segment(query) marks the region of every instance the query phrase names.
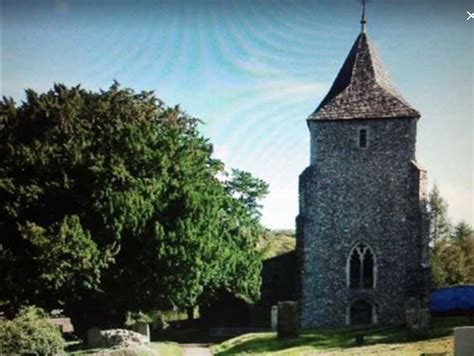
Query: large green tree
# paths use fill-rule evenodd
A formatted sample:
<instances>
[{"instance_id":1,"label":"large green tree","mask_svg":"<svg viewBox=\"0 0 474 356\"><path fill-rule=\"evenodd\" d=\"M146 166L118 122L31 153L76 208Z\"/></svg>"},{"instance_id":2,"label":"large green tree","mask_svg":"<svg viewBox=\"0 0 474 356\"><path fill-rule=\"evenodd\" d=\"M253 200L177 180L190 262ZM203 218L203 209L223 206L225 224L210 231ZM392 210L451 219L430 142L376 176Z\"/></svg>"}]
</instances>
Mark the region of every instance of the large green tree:
<instances>
[{"instance_id":1,"label":"large green tree","mask_svg":"<svg viewBox=\"0 0 474 356\"><path fill-rule=\"evenodd\" d=\"M437 186L434 186L429 195L429 205L431 214L430 245L430 259L432 274L432 280L434 288L439 288L465 284L474 284L474 234L470 225L462 221L453 227L450 222L448 216L448 206L441 195Z\"/></svg>"},{"instance_id":2,"label":"large green tree","mask_svg":"<svg viewBox=\"0 0 474 356\"><path fill-rule=\"evenodd\" d=\"M13 310L25 303L32 303L48 308L62 305L72 313L94 304L104 306L122 316L126 310L182 308L198 304L202 300L212 298L216 291L224 289L248 301L258 298L261 264L255 245L260 232L258 202L267 192L269 186L245 172L235 171L224 182L220 177L225 176L223 164L212 157L212 144L198 132L199 121L187 115L177 107L169 108L151 92L136 93L115 83L107 91L93 92L77 87L58 85L48 92L39 94L31 90L26 90L26 100L19 105L7 97L0 102L0 251L1 295L6 308Z\"/></svg>"}]
</instances>

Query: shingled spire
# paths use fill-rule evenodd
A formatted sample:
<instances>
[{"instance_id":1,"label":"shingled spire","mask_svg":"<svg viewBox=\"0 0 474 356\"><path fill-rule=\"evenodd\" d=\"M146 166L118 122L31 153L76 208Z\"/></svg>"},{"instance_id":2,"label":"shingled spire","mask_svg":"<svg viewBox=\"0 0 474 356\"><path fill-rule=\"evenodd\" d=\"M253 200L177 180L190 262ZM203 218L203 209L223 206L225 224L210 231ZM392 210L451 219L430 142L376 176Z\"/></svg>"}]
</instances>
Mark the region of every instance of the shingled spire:
<instances>
[{"instance_id":1,"label":"shingled spire","mask_svg":"<svg viewBox=\"0 0 474 356\"><path fill-rule=\"evenodd\" d=\"M408 104L394 86L377 55L374 47L368 38L365 28L366 21L364 12L361 24L361 31L327 95L313 113L309 116L308 120L335 120L358 119L416 117L421 115Z\"/></svg>"}]
</instances>

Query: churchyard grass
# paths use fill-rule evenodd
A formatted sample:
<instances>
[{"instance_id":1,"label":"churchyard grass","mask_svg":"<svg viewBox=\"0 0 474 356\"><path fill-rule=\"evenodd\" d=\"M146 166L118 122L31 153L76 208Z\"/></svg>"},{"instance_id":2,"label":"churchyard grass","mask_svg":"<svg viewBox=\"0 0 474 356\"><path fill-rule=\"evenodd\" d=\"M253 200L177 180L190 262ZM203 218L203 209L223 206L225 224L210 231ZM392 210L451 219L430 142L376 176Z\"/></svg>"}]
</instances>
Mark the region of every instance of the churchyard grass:
<instances>
[{"instance_id":1,"label":"churchyard grass","mask_svg":"<svg viewBox=\"0 0 474 356\"><path fill-rule=\"evenodd\" d=\"M278 340L275 333L257 333L243 335L226 341L211 348L215 355L251 354L268 355L276 354L281 355L301 355L307 353L323 353L327 355L417 355L424 353L446 352L451 355L453 346L452 335L454 326L474 325L474 316L469 317L460 317L438 318L433 319L432 326L428 336L422 339L412 339L405 328L397 327L385 327L343 328L302 330L300 337ZM364 346L355 346L355 339L356 335L364 335Z\"/></svg>"},{"instance_id":2,"label":"churchyard grass","mask_svg":"<svg viewBox=\"0 0 474 356\"><path fill-rule=\"evenodd\" d=\"M182 352L180 347L177 343L169 342L153 342L149 344L145 347L154 351L158 351L158 355L181 356ZM137 356L146 356L151 354L147 353L145 349L142 351L137 352Z\"/></svg>"},{"instance_id":3,"label":"churchyard grass","mask_svg":"<svg viewBox=\"0 0 474 356\"><path fill-rule=\"evenodd\" d=\"M136 348L131 352L124 354L121 350L116 350L115 353L111 351L109 356L113 356L115 355L120 356L124 355L145 356L156 355L177 356L181 356L182 354L179 344L172 342L152 342L149 344L140 346ZM86 349L69 353L69 355L94 355L101 352L103 352L107 349Z\"/></svg>"}]
</instances>

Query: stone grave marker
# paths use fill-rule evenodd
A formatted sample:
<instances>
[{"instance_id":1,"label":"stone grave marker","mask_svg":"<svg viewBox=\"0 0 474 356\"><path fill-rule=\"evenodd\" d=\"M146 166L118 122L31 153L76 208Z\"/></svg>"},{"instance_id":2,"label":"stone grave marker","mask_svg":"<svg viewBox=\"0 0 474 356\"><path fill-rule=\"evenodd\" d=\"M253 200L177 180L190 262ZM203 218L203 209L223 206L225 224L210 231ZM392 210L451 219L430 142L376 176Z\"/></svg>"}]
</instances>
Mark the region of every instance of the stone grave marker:
<instances>
[{"instance_id":1,"label":"stone grave marker","mask_svg":"<svg viewBox=\"0 0 474 356\"><path fill-rule=\"evenodd\" d=\"M134 325L133 330L145 336L147 340L148 344L150 341L150 328L148 323L140 322L138 322Z\"/></svg>"},{"instance_id":2,"label":"stone grave marker","mask_svg":"<svg viewBox=\"0 0 474 356\"><path fill-rule=\"evenodd\" d=\"M474 355L474 326L466 326L464 327L458 327L454 329L454 356L470 356Z\"/></svg>"},{"instance_id":3,"label":"stone grave marker","mask_svg":"<svg viewBox=\"0 0 474 356\"><path fill-rule=\"evenodd\" d=\"M101 334L101 330L98 328L94 327L87 330L87 345L92 348L98 348L106 346L103 339Z\"/></svg>"},{"instance_id":4,"label":"stone grave marker","mask_svg":"<svg viewBox=\"0 0 474 356\"><path fill-rule=\"evenodd\" d=\"M409 331L413 336L420 337L425 336L428 332L430 320L431 315L429 309L425 307L424 303L421 303L421 301L415 298L410 298L407 302L405 306L405 317L406 325Z\"/></svg>"},{"instance_id":5,"label":"stone grave marker","mask_svg":"<svg viewBox=\"0 0 474 356\"><path fill-rule=\"evenodd\" d=\"M278 302L278 321L277 330L278 338L295 337L299 335L299 318L298 303L293 301Z\"/></svg>"},{"instance_id":6,"label":"stone grave marker","mask_svg":"<svg viewBox=\"0 0 474 356\"><path fill-rule=\"evenodd\" d=\"M277 305L273 305L271 309L271 327L272 331L277 331L278 321L278 307Z\"/></svg>"}]
</instances>

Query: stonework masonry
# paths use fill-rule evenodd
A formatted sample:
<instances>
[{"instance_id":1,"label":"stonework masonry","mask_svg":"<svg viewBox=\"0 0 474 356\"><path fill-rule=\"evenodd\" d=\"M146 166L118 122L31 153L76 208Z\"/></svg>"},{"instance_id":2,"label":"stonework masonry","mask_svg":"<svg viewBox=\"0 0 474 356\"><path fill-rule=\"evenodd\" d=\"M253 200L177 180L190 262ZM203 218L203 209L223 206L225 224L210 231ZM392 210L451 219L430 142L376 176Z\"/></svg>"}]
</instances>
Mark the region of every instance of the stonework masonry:
<instances>
[{"instance_id":1,"label":"stonework masonry","mask_svg":"<svg viewBox=\"0 0 474 356\"><path fill-rule=\"evenodd\" d=\"M372 322L382 324L403 323L405 302L410 298L426 300L429 288L428 249L428 217L425 205L425 189L426 173L416 162L416 127L419 116L413 109L413 116L405 117L385 111L382 117L349 118L314 119L318 112L308 119L310 135L310 164L299 177L299 201L300 211L296 220L297 230L297 242L300 319L303 327L333 326L350 324L350 310L352 302L363 299L373 306ZM348 287L348 257L352 248L361 241L372 248L374 256L374 288L352 289ZM359 92L366 85L364 113L370 112L370 91L374 78L366 82L358 80ZM367 146L362 148L359 144L359 132L360 128L367 129ZM355 58L354 62L358 64L357 53L351 53ZM354 78L345 78L346 82L354 82ZM354 69L348 75L356 76ZM336 102L330 97L329 104Z\"/></svg>"}]
</instances>

